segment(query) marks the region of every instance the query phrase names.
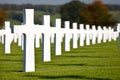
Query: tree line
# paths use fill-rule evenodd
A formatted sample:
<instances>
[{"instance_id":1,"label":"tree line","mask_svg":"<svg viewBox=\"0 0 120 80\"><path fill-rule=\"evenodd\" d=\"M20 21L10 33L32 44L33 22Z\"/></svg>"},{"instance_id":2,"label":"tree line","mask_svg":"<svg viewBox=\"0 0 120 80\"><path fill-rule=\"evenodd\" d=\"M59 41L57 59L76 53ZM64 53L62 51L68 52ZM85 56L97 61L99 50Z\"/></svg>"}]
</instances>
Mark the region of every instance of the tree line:
<instances>
[{"instance_id":1,"label":"tree line","mask_svg":"<svg viewBox=\"0 0 120 80\"><path fill-rule=\"evenodd\" d=\"M15 4L0 4L0 7L4 10L22 10L26 8L34 8L35 10L46 11L50 12L51 13L59 13L60 11L60 7L63 5L40 5L42 4L38 5L26 4L17 5ZM120 11L120 5L115 4L117 5L113 4L105 4L106 7L111 11Z\"/></svg>"},{"instance_id":2,"label":"tree line","mask_svg":"<svg viewBox=\"0 0 120 80\"><path fill-rule=\"evenodd\" d=\"M60 12L63 24L64 24L64 21L71 21L71 27L69 28L72 28L72 24L73 22L77 22L79 24L84 23L82 24L87 24L99 26L108 26L106 27L110 26L114 26L117 22L112 16L112 15L109 11L107 7L101 2L103 1L97 0L95 1L90 4L86 4L78 0L72 0L72 1L61 6L61 8Z\"/></svg>"},{"instance_id":3,"label":"tree line","mask_svg":"<svg viewBox=\"0 0 120 80\"><path fill-rule=\"evenodd\" d=\"M26 8L32 8L36 10L43 11L50 13L54 13L52 14L57 13L59 13L60 9L60 5L39 5L25 4L18 5L14 4L0 4L0 5L3 10L8 10L6 11L10 10L8 11L12 10L12 11L16 10L14 11L18 10L22 10Z\"/></svg>"}]
</instances>

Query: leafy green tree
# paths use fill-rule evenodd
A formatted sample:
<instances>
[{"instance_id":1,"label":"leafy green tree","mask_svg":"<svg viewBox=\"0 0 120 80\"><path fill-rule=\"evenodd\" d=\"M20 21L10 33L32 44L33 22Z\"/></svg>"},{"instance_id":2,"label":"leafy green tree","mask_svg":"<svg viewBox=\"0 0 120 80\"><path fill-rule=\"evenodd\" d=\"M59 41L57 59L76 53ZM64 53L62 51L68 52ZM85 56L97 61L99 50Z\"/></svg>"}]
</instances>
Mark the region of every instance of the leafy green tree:
<instances>
[{"instance_id":1,"label":"leafy green tree","mask_svg":"<svg viewBox=\"0 0 120 80\"><path fill-rule=\"evenodd\" d=\"M81 18L80 13L84 6L84 3L83 3L78 0L72 0L72 1L61 6L61 10L60 10L62 22L67 21L71 21L72 24L74 22L81 23Z\"/></svg>"},{"instance_id":2,"label":"leafy green tree","mask_svg":"<svg viewBox=\"0 0 120 80\"><path fill-rule=\"evenodd\" d=\"M0 30L2 28L5 20L7 16L5 12L0 8Z\"/></svg>"},{"instance_id":3,"label":"leafy green tree","mask_svg":"<svg viewBox=\"0 0 120 80\"><path fill-rule=\"evenodd\" d=\"M112 16L109 12L109 11L105 5L99 0L94 1L93 3L88 5L82 10L81 11L80 15L82 16L83 23L94 25L106 26L110 26L115 24L116 22L112 17Z\"/></svg>"}]
</instances>

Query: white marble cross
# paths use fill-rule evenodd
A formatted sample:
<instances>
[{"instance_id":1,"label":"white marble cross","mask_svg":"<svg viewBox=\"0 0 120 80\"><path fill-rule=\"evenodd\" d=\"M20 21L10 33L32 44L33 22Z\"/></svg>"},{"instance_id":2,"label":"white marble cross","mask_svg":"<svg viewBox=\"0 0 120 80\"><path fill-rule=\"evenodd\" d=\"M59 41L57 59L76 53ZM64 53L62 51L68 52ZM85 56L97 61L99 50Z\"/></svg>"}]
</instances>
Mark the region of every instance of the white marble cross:
<instances>
[{"instance_id":1,"label":"white marble cross","mask_svg":"<svg viewBox=\"0 0 120 80\"><path fill-rule=\"evenodd\" d=\"M73 43L73 48L77 48L78 46L78 34L77 23L73 23L72 35Z\"/></svg>"},{"instance_id":2,"label":"white marble cross","mask_svg":"<svg viewBox=\"0 0 120 80\"><path fill-rule=\"evenodd\" d=\"M3 35L4 39L3 37L4 43L4 50L5 54L10 54L11 50L11 43L13 39L13 34L11 33L10 22L8 21L6 21L5 24L3 31Z\"/></svg>"},{"instance_id":3,"label":"white marble cross","mask_svg":"<svg viewBox=\"0 0 120 80\"><path fill-rule=\"evenodd\" d=\"M91 30L92 34L92 44L96 44L96 40L97 34L96 26L94 24L92 27L92 32Z\"/></svg>"},{"instance_id":4,"label":"white marble cross","mask_svg":"<svg viewBox=\"0 0 120 80\"><path fill-rule=\"evenodd\" d=\"M117 31L118 35L117 35L119 38L120 40L120 34L119 36L120 32L120 23L118 23L117 27Z\"/></svg>"},{"instance_id":5,"label":"white marble cross","mask_svg":"<svg viewBox=\"0 0 120 80\"><path fill-rule=\"evenodd\" d=\"M108 33L109 37L108 40L109 42L112 41L112 28L110 26L108 29Z\"/></svg>"},{"instance_id":6,"label":"white marble cross","mask_svg":"<svg viewBox=\"0 0 120 80\"><path fill-rule=\"evenodd\" d=\"M40 47L40 43L41 37L42 34L36 34L35 37L35 47L38 48Z\"/></svg>"},{"instance_id":7,"label":"white marble cross","mask_svg":"<svg viewBox=\"0 0 120 80\"><path fill-rule=\"evenodd\" d=\"M64 40L65 51L70 51L70 43L71 35L70 26L70 22L69 21L65 21L65 26L64 30L65 28L64 32L65 30L65 36L64 38L65 42Z\"/></svg>"},{"instance_id":8,"label":"white marble cross","mask_svg":"<svg viewBox=\"0 0 120 80\"><path fill-rule=\"evenodd\" d=\"M103 42L105 43L107 40L107 36L108 34L106 26L104 26L103 29Z\"/></svg>"},{"instance_id":9,"label":"white marble cross","mask_svg":"<svg viewBox=\"0 0 120 80\"><path fill-rule=\"evenodd\" d=\"M23 40L22 35L21 33L19 34L18 35L18 46L22 46L22 38Z\"/></svg>"},{"instance_id":10,"label":"white marble cross","mask_svg":"<svg viewBox=\"0 0 120 80\"><path fill-rule=\"evenodd\" d=\"M117 28L117 32L120 32L120 23L118 23Z\"/></svg>"},{"instance_id":11,"label":"white marble cross","mask_svg":"<svg viewBox=\"0 0 120 80\"><path fill-rule=\"evenodd\" d=\"M112 37L115 42L117 39L117 35L119 34L115 31L114 30L113 28L112 32L112 34L113 32Z\"/></svg>"},{"instance_id":12,"label":"white marble cross","mask_svg":"<svg viewBox=\"0 0 120 80\"><path fill-rule=\"evenodd\" d=\"M79 32L80 36L79 34L80 37L79 41L80 39L80 46L84 46L85 36L86 30L85 32L84 25L85 24L80 24L79 27L80 27Z\"/></svg>"},{"instance_id":13,"label":"white marble cross","mask_svg":"<svg viewBox=\"0 0 120 80\"><path fill-rule=\"evenodd\" d=\"M61 46L62 48L61 44L62 40L63 31L61 27L61 19L56 19L56 20L55 24L56 22L55 27L56 25L55 29L56 33L55 31L55 44L54 42L55 46L55 55L61 55L62 53L62 51Z\"/></svg>"},{"instance_id":14,"label":"white marble cross","mask_svg":"<svg viewBox=\"0 0 120 80\"><path fill-rule=\"evenodd\" d=\"M91 35L90 29L90 25L86 25L86 45L90 45L90 33Z\"/></svg>"},{"instance_id":15,"label":"white marble cross","mask_svg":"<svg viewBox=\"0 0 120 80\"><path fill-rule=\"evenodd\" d=\"M22 25L14 25L14 33L21 34L21 32L24 36L24 60L23 71L26 72L34 72L35 70L35 61L34 46L34 40L35 30L36 32L35 27L33 19L34 21L34 10L32 9L26 9L24 12L23 19L24 17L24 24Z\"/></svg>"},{"instance_id":16,"label":"white marble cross","mask_svg":"<svg viewBox=\"0 0 120 80\"><path fill-rule=\"evenodd\" d=\"M43 25L45 25L37 28L39 29L37 30L42 31L42 57L44 62L52 61L51 60L51 53L50 40L50 36L52 32L50 26L50 16L48 15L44 15L43 20Z\"/></svg>"},{"instance_id":17,"label":"white marble cross","mask_svg":"<svg viewBox=\"0 0 120 80\"><path fill-rule=\"evenodd\" d=\"M55 33L53 32L55 31L51 29L50 24L50 15L44 15L43 18L43 25L36 25L35 35L36 33L36 35L41 37L42 34L42 59L44 62L48 62L51 61L51 48L50 44L51 38L51 34ZM37 42L38 40L39 39L41 39L36 37ZM41 43L38 42L37 43L38 45L37 46ZM36 45L36 42L35 43Z\"/></svg>"},{"instance_id":18,"label":"white marble cross","mask_svg":"<svg viewBox=\"0 0 120 80\"><path fill-rule=\"evenodd\" d=\"M98 43L101 43L102 41L103 35L103 31L101 27L102 26L98 26L98 34L97 32Z\"/></svg>"}]
</instances>

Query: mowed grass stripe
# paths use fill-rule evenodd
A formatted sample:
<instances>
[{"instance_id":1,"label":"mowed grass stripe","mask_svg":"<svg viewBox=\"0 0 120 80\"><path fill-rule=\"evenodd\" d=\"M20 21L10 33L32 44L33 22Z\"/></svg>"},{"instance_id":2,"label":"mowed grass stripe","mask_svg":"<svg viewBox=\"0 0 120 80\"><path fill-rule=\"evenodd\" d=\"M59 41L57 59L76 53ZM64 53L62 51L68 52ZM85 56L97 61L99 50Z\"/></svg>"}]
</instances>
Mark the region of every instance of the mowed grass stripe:
<instances>
[{"instance_id":1,"label":"mowed grass stripe","mask_svg":"<svg viewBox=\"0 0 120 80\"><path fill-rule=\"evenodd\" d=\"M88 46L80 47L76 49L73 49L71 46L71 51L69 52L65 52L63 48L65 47L62 47L62 52L63 52L61 56L55 56L54 51L54 46L52 43L51 48L52 61L50 62L45 62L47 63L42 62L42 52L41 54L42 49L41 48L35 49L35 52L36 72L32 73L26 73L22 72L23 58L23 54L20 46L19 48L16 43L12 43L11 49L12 47L12 53L9 55L5 55L3 51L3 46L4 45L0 44L0 80L40 80L80 80L119 80L120 78L120 50L118 47L118 41L114 41L110 42L98 44ZM63 46L64 46L63 42L62 45Z\"/></svg>"}]
</instances>

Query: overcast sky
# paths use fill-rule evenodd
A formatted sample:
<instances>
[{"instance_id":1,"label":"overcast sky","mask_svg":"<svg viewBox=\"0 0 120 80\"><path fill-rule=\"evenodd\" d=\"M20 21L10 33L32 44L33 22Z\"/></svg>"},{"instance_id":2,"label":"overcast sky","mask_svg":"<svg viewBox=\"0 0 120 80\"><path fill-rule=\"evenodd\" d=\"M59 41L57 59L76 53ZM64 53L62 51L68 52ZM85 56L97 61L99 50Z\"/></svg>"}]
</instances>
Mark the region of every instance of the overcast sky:
<instances>
[{"instance_id":1,"label":"overcast sky","mask_svg":"<svg viewBox=\"0 0 120 80\"><path fill-rule=\"evenodd\" d=\"M24 4L28 3L33 4L53 4L54 5L63 4L72 0L0 0L0 4L8 3L13 4ZM120 0L102 0L104 3L109 4L119 4L120 6ZM86 3L90 3L95 0L80 0L83 1Z\"/></svg>"}]
</instances>

